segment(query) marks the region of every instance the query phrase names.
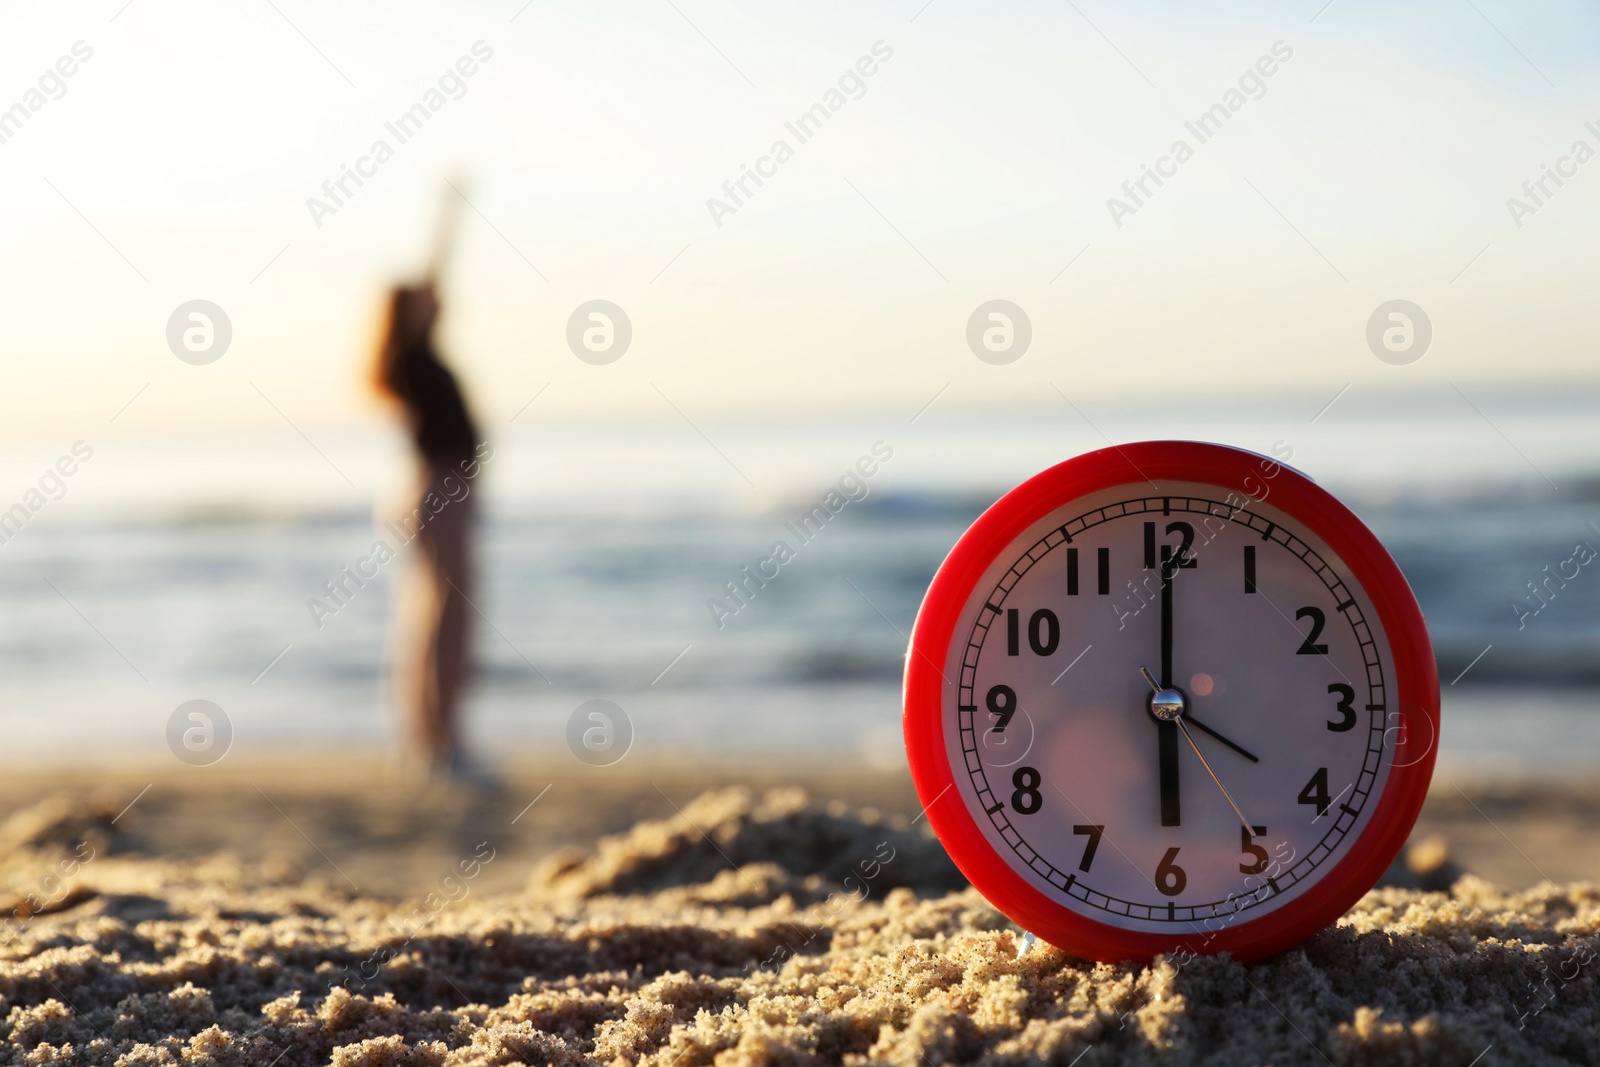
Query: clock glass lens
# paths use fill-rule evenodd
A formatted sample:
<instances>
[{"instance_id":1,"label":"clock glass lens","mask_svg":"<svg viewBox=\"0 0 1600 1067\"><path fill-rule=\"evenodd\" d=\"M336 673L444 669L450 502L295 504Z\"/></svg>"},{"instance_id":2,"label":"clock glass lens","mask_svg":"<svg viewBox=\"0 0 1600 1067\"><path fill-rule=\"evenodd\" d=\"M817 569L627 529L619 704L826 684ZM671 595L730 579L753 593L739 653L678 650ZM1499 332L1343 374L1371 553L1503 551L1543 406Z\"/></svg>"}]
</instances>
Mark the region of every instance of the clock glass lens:
<instances>
[{"instance_id":1,"label":"clock glass lens","mask_svg":"<svg viewBox=\"0 0 1600 1067\"><path fill-rule=\"evenodd\" d=\"M1102 923L1149 932L1190 933L1247 921L1290 902L1333 868L1360 836L1387 781L1399 716L1392 706L1394 665L1373 605L1340 559L1305 525L1263 500L1199 483L1139 483L1093 494L1061 507L1018 537L994 560L963 610L943 672L945 743L963 801L1000 857L1050 899Z\"/></svg>"}]
</instances>

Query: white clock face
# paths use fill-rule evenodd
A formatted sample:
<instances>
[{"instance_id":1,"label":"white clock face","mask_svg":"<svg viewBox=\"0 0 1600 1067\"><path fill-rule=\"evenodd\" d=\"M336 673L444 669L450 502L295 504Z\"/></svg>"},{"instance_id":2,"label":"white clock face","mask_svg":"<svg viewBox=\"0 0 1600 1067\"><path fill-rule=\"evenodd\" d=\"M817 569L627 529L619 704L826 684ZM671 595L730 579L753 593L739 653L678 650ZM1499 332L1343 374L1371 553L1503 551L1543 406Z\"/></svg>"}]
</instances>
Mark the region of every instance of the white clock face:
<instances>
[{"instance_id":1,"label":"white clock face","mask_svg":"<svg viewBox=\"0 0 1600 1067\"><path fill-rule=\"evenodd\" d=\"M1317 535L1272 505L1194 483L1135 483L1074 500L1024 532L993 561L962 611L944 667L943 714L945 745L961 799L997 854L1048 899L1100 923L1143 932L1185 935L1249 921L1289 903L1327 874L1362 835L1383 792L1394 748L1394 668L1390 648L1367 593ZM1171 719L1151 710L1155 697Z\"/></svg>"}]
</instances>

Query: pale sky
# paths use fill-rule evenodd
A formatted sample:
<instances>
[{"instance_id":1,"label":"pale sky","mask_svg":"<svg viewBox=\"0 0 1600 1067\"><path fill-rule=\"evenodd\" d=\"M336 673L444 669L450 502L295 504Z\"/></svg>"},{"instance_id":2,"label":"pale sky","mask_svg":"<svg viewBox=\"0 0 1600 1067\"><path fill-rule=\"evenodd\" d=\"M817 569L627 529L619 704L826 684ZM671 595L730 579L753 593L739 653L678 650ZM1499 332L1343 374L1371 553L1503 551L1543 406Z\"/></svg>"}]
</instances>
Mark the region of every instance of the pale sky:
<instances>
[{"instance_id":1,"label":"pale sky","mask_svg":"<svg viewBox=\"0 0 1600 1067\"><path fill-rule=\"evenodd\" d=\"M22 103L46 76L46 101L0 144L0 298L5 325L0 420L11 434L79 436L138 396L117 426L139 431L279 425L277 407L307 428L358 425L375 417L357 386L380 286L420 264L448 174L465 173L471 202L449 287L446 347L486 419L506 420L548 383L543 420L675 419L663 396L697 419L825 417L842 410L913 409L948 384L948 405L1035 405L1055 384L1087 400L1151 389L1172 397L1429 384L1591 380L1600 160L1584 164L1517 226L1506 201L1581 140L1600 151L1594 68L1600 15L1574 2L1531 9L1511 2L1162 4L927 3L748 5L708 0L423 4L97 0L84 4L8 3L0 13L0 110ZM1428 355L1409 367L1380 363L1363 340L1372 309L1396 297L1422 305L1435 329ZM582 363L565 345L567 316L594 297L621 304L634 325L631 348L607 367ZM1018 303L1032 320L1031 349L1006 367L980 362L966 346L968 315L994 297ZM233 324L231 349L209 366L183 363L166 348L167 316L197 297L220 304ZM407 144L384 130L477 44L493 53ZM893 53L805 144L785 129L880 43ZM1219 102L1276 43L1293 53L1203 145L1183 125ZM383 137L395 152L319 229L305 203ZM1183 137L1195 153L1119 227L1106 202ZM718 227L705 203L784 138L794 155ZM81 40L93 54L58 84L45 74Z\"/></svg>"}]
</instances>

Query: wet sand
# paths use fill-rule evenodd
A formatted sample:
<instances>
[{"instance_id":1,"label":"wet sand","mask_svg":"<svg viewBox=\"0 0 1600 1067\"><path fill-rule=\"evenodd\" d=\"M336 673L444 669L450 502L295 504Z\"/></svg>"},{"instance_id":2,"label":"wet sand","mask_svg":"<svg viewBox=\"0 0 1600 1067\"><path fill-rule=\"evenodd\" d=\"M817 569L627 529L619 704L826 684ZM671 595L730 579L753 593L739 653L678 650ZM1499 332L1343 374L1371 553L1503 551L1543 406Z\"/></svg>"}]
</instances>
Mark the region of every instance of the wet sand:
<instances>
[{"instance_id":1,"label":"wet sand","mask_svg":"<svg viewBox=\"0 0 1600 1067\"><path fill-rule=\"evenodd\" d=\"M0 787L0 864L9 896L0 965L7 1063L188 1064L746 1063L947 1062L1471 1064L1599 1062L1600 889L1600 852L1594 837L1600 787L1437 785L1414 840L1417 871L1395 870L1393 881L1442 889L1382 888L1302 947L1248 968L1224 959L1165 960L1148 967L1089 965L1041 945L1018 959L1019 932L965 885L930 837L904 773L836 765L515 764L500 798L413 794L386 780L378 762L321 759L178 767L11 772Z\"/></svg>"}]
</instances>

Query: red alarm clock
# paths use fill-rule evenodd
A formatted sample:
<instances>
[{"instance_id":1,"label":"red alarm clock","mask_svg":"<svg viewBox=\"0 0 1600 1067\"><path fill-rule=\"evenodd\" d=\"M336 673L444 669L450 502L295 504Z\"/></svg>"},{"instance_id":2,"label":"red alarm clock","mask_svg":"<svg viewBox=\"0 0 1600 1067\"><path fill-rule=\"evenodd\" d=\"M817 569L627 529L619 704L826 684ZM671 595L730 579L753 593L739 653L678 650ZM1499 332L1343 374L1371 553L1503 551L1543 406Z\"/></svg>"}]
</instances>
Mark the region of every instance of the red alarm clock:
<instances>
[{"instance_id":1,"label":"red alarm clock","mask_svg":"<svg viewBox=\"0 0 1600 1067\"><path fill-rule=\"evenodd\" d=\"M1372 887L1401 849L1425 799L1439 736L1439 683L1430 641L1418 603L1392 558L1360 519L1312 480L1276 459L1217 444L1165 441L1112 446L1053 466L1004 495L958 540L929 587L912 634L906 667L903 722L910 769L932 827L969 882L1017 924L1070 954L1106 961L1138 960L1180 950L1256 959L1289 948L1338 918Z\"/></svg>"}]
</instances>

